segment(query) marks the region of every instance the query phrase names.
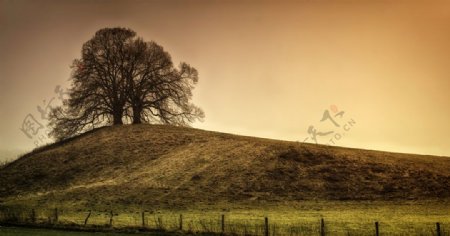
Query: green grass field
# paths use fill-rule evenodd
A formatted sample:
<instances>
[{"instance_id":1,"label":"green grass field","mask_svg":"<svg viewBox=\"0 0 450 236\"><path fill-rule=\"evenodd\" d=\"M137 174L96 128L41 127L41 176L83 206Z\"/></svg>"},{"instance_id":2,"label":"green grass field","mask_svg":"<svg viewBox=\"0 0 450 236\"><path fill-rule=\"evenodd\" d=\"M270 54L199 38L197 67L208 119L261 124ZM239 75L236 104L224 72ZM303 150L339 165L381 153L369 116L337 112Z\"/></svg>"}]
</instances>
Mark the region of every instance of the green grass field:
<instances>
[{"instance_id":1,"label":"green grass field","mask_svg":"<svg viewBox=\"0 0 450 236\"><path fill-rule=\"evenodd\" d=\"M5 236L94 236L92 235L99 236L120 236L131 235L129 234L117 233L85 232L75 232L55 230L43 229L17 228L19 227L0 227L0 235Z\"/></svg>"},{"instance_id":2,"label":"green grass field","mask_svg":"<svg viewBox=\"0 0 450 236\"><path fill-rule=\"evenodd\" d=\"M221 232L221 215L225 215L225 232L241 235L262 235L264 228L264 218L268 216L271 235L318 235L320 231L320 219L323 218L325 222L325 228L327 235L375 235L375 229L374 222L379 222L380 235L436 235L436 222L441 223L441 235L450 235L450 204L444 202L428 201L375 202L309 201L308 202L273 206L268 204L264 207L235 206L231 207L224 205L218 209L218 205L209 207L205 206L190 210L168 210L146 211L144 221L147 228L172 231L178 231L179 225L180 213L183 218L183 230L193 232ZM136 210L131 211L117 210L113 212L113 228L142 227L142 211ZM68 210L60 209L59 214L59 224L70 224L83 225L88 211ZM110 216L110 211L93 211L88 222L88 226L101 226L108 227ZM52 210L36 210L36 216L42 223L53 215ZM26 218L27 214L23 212L22 217Z\"/></svg>"}]
</instances>

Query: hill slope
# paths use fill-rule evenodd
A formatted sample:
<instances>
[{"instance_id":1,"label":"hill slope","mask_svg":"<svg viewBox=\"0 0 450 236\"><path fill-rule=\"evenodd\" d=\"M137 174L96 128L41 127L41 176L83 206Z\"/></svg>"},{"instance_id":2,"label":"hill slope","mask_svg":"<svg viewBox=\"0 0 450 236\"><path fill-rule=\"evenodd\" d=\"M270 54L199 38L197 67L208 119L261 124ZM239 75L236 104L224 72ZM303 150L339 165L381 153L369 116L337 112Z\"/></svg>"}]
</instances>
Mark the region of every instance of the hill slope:
<instances>
[{"instance_id":1,"label":"hill slope","mask_svg":"<svg viewBox=\"0 0 450 236\"><path fill-rule=\"evenodd\" d=\"M109 204L120 205L188 205L194 202L213 203L219 201L231 202L294 201L305 199L373 200L450 198L450 158L443 157L393 153L307 144L233 135L196 129L157 125L132 125L101 128L87 133L66 142L53 145L28 154L0 170L0 201L7 202L24 200L46 205L55 202L79 205Z\"/></svg>"}]
</instances>

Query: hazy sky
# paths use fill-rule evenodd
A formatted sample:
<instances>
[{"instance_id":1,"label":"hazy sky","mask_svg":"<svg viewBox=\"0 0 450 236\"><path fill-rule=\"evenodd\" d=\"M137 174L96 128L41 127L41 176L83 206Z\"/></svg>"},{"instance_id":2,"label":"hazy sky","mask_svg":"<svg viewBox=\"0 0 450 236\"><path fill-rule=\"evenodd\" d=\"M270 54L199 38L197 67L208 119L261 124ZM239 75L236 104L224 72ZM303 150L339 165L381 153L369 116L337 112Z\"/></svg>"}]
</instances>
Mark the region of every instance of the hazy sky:
<instances>
[{"instance_id":1,"label":"hazy sky","mask_svg":"<svg viewBox=\"0 0 450 236\"><path fill-rule=\"evenodd\" d=\"M147 41L153 40L162 45L172 56L175 63L186 61L199 70L200 81L194 92L194 103L203 108L206 114L205 122L193 124L196 128L286 140L314 142L308 128L313 125L318 143L326 144L333 137L334 145L402 152L450 156L450 1L206 1L26 1L0 0L0 150L31 150L41 132L29 139L20 129L28 113L45 126L37 106L44 107L53 98L51 105L56 105L58 98L54 91L56 86L68 87L71 61L79 57L82 44L91 38L99 28L120 26L131 28ZM327 108L336 125L329 119L320 122ZM336 115L341 111L345 112L342 116Z\"/></svg>"}]
</instances>

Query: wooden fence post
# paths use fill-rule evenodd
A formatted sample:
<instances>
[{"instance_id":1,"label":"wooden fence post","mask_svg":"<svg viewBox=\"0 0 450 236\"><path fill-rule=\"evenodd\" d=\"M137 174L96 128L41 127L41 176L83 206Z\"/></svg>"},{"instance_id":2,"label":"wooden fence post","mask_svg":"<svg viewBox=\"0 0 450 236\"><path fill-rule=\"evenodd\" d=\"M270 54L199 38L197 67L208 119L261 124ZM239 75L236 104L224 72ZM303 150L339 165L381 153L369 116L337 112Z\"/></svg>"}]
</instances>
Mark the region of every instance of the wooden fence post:
<instances>
[{"instance_id":1,"label":"wooden fence post","mask_svg":"<svg viewBox=\"0 0 450 236\"><path fill-rule=\"evenodd\" d=\"M86 218L85 217L84 226L88 225L87 224L88 220L91 215L91 210L89 210L89 212Z\"/></svg>"},{"instance_id":2,"label":"wooden fence post","mask_svg":"<svg viewBox=\"0 0 450 236\"><path fill-rule=\"evenodd\" d=\"M110 222L109 223L110 227L112 227L113 221L113 212L111 209L110 214Z\"/></svg>"},{"instance_id":3,"label":"wooden fence post","mask_svg":"<svg viewBox=\"0 0 450 236\"><path fill-rule=\"evenodd\" d=\"M376 236L379 236L379 223L377 222L375 222L375 228Z\"/></svg>"},{"instance_id":4,"label":"wooden fence post","mask_svg":"<svg viewBox=\"0 0 450 236\"><path fill-rule=\"evenodd\" d=\"M58 222L58 210L56 207L54 210L54 224L57 224Z\"/></svg>"},{"instance_id":5,"label":"wooden fence post","mask_svg":"<svg viewBox=\"0 0 450 236\"><path fill-rule=\"evenodd\" d=\"M157 219L157 229L163 229L163 225L162 218L159 216Z\"/></svg>"},{"instance_id":6,"label":"wooden fence post","mask_svg":"<svg viewBox=\"0 0 450 236\"><path fill-rule=\"evenodd\" d=\"M179 229L182 230L183 230L183 218L182 214L180 214L179 219Z\"/></svg>"},{"instance_id":7,"label":"wooden fence post","mask_svg":"<svg viewBox=\"0 0 450 236\"><path fill-rule=\"evenodd\" d=\"M223 234L225 231L225 217L222 213L221 220L221 228Z\"/></svg>"},{"instance_id":8,"label":"wooden fence post","mask_svg":"<svg viewBox=\"0 0 450 236\"><path fill-rule=\"evenodd\" d=\"M265 236L269 236L269 228L268 217L265 217L265 230L264 234Z\"/></svg>"},{"instance_id":9,"label":"wooden fence post","mask_svg":"<svg viewBox=\"0 0 450 236\"><path fill-rule=\"evenodd\" d=\"M437 236L441 236L440 224L438 221L436 224L436 230Z\"/></svg>"},{"instance_id":10,"label":"wooden fence post","mask_svg":"<svg viewBox=\"0 0 450 236\"><path fill-rule=\"evenodd\" d=\"M324 220L325 219L321 218L320 227L320 234L321 236L325 236L325 225Z\"/></svg>"},{"instance_id":11,"label":"wooden fence post","mask_svg":"<svg viewBox=\"0 0 450 236\"><path fill-rule=\"evenodd\" d=\"M34 209L32 209L31 216L31 222L34 223L36 222L36 214Z\"/></svg>"},{"instance_id":12,"label":"wooden fence post","mask_svg":"<svg viewBox=\"0 0 450 236\"><path fill-rule=\"evenodd\" d=\"M141 215L142 219L142 226L144 229L145 225L145 211L143 211Z\"/></svg>"}]
</instances>

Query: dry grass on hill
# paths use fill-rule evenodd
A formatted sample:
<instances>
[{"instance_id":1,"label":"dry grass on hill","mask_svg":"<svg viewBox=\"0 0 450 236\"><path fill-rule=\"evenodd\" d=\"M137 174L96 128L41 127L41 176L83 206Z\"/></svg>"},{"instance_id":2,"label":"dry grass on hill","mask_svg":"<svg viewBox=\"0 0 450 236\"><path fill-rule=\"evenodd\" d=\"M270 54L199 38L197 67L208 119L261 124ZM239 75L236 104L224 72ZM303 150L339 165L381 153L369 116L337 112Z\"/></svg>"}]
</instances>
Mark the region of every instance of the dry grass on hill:
<instances>
[{"instance_id":1,"label":"dry grass on hill","mask_svg":"<svg viewBox=\"0 0 450 236\"><path fill-rule=\"evenodd\" d=\"M450 197L450 158L444 157L393 153L307 144L234 135L188 128L159 125L144 125L106 127L92 131L62 143L54 144L28 154L0 169L0 202L27 201L44 205L58 204L91 205L116 205L187 206L191 204L212 204L218 202L242 202L249 203L280 202L317 199L324 200L372 200L441 199Z\"/></svg>"}]
</instances>

